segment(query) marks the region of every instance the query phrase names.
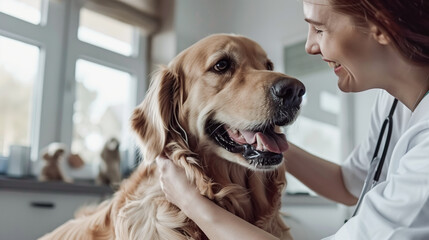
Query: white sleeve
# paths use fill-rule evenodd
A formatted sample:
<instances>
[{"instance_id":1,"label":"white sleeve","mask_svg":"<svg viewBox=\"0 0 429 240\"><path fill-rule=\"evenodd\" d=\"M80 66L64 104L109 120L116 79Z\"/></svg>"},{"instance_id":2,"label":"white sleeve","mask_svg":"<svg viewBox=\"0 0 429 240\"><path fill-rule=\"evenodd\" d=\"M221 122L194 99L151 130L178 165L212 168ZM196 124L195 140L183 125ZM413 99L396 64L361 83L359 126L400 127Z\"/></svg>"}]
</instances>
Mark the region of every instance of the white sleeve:
<instances>
[{"instance_id":1,"label":"white sleeve","mask_svg":"<svg viewBox=\"0 0 429 240\"><path fill-rule=\"evenodd\" d=\"M363 239L392 240L414 240L429 239L429 146L429 121L427 121L417 127L416 126L407 131L399 141L392 155L394 166L391 166L388 179L378 185L368 192L364 198L358 214L352 218L335 234L334 239L338 239L359 240Z\"/></svg>"},{"instance_id":2,"label":"white sleeve","mask_svg":"<svg viewBox=\"0 0 429 240\"><path fill-rule=\"evenodd\" d=\"M370 124L370 128L366 139L363 140L353 151L345 161L341 164L342 174L346 187L355 197L359 197L363 186L374 150L382 123L387 115L386 111L390 110L388 102L393 102L393 98L389 99L388 95L385 91L381 91L377 96L375 103L372 109Z\"/></svg>"}]
</instances>

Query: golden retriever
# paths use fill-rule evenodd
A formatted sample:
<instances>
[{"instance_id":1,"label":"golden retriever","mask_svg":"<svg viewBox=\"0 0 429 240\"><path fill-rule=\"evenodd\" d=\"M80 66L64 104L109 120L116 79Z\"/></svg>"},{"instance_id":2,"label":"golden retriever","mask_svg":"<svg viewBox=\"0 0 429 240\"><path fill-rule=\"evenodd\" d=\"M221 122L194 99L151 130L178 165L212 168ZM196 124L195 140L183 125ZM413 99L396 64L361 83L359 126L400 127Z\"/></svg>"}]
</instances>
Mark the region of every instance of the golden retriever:
<instances>
[{"instance_id":1,"label":"golden retriever","mask_svg":"<svg viewBox=\"0 0 429 240\"><path fill-rule=\"evenodd\" d=\"M153 78L145 100L135 110L131 120L133 128L139 138L144 159L129 179L125 180L112 199L101 203L97 208L81 211L75 219L69 221L41 239L164 239L168 240L193 239L208 239L202 231L176 207L167 201L161 189L155 158L161 154L165 154L177 165L184 169L190 181L195 183L201 194L234 214L282 239L291 239L288 227L284 224L279 213L282 191L286 184L282 152L286 150L288 146L284 135L275 131L276 127L291 124L300 108L301 98L305 91L304 85L299 81L286 75L273 71L273 65L262 48L255 42L242 36L222 34L217 34L207 37L180 53L168 66L161 68Z\"/></svg>"}]
</instances>

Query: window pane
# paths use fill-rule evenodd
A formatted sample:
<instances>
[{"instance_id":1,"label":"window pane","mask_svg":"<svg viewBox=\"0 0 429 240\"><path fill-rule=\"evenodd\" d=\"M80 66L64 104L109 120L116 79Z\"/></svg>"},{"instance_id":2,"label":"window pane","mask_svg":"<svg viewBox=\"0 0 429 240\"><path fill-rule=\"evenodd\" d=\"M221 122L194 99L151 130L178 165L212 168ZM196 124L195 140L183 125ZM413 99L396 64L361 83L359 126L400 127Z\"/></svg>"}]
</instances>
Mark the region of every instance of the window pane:
<instances>
[{"instance_id":1,"label":"window pane","mask_svg":"<svg viewBox=\"0 0 429 240\"><path fill-rule=\"evenodd\" d=\"M38 47L0 36L0 111L1 115L0 120L0 155L8 156L9 152L9 146L14 144L30 146L30 132L32 112L33 87L38 74L39 58L39 49Z\"/></svg>"},{"instance_id":2,"label":"window pane","mask_svg":"<svg viewBox=\"0 0 429 240\"><path fill-rule=\"evenodd\" d=\"M41 20L41 16L42 0L0 0L0 12L4 13L36 25L40 24Z\"/></svg>"},{"instance_id":3,"label":"window pane","mask_svg":"<svg viewBox=\"0 0 429 240\"><path fill-rule=\"evenodd\" d=\"M133 54L134 38L134 27L132 26L84 8L80 12L80 20L78 32L78 38L82 41L107 49L124 55L129 56Z\"/></svg>"},{"instance_id":4,"label":"window pane","mask_svg":"<svg viewBox=\"0 0 429 240\"><path fill-rule=\"evenodd\" d=\"M74 126L73 131L72 152L80 154L86 162L98 161L104 143L111 137L117 138L121 143L121 149L126 148L126 140L129 135L129 120L131 109L130 87L132 77L128 73L83 60L78 60L76 64L76 99L74 106L73 122Z\"/></svg>"}]
</instances>

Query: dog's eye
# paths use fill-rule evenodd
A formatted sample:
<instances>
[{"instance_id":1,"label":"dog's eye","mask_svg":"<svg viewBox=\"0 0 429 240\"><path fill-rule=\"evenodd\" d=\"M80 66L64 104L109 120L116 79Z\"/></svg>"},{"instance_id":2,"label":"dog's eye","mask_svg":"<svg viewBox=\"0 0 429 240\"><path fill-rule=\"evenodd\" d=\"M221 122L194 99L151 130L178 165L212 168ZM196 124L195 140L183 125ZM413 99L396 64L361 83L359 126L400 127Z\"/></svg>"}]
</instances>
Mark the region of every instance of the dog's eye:
<instances>
[{"instance_id":1,"label":"dog's eye","mask_svg":"<svg viewBox=\"0 0 429 240\"><path fill-rule=\"evenodd\" d=\"M227 71L230 67L231 64L229 60L225 59L223 59L219 61L214 65L213 69L218 72L223 72Z\"/></svg>"},{"instance_id":2,"label":"dog's eye","mask_svg":"<svg viewBox=\"0 0 429 240\"><path fill-rule=\"evenodd\" d=\"M272 71L274 68L273 63L270 61L268 61L266 65L267 70Z\"/></svg>"}]
</instances>

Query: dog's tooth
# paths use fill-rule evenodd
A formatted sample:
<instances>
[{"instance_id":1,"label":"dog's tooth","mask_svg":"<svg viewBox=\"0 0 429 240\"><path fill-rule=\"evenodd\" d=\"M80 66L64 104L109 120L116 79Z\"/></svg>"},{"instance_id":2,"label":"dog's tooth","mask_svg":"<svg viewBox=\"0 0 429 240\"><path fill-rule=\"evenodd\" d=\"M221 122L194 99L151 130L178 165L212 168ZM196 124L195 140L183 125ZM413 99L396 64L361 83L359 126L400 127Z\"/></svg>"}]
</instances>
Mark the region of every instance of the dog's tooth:
<instances>
[{"instance_id":1,"label":"dog's tooth","mask_svg":"<svg viewBox=\"0 0 429 240\"><path fill-rule=\"evenodd\" d=\"M256 142L257 144L256 149L260 151L266 151L266 146L264 145L262 140L261 140L259 135L256 135Z\"/></svg>"},{"instance_id":2,"label":"dog's tooth","mask_svg":"<svg viewBox=\"0 0 429 240\"><path fill-rule=\"evenodd\" d=\"M256 136L256 145L257 143L256 149L259 150L260 150L262 146L260 145L262 144L260 140L260 137L258 136Z\"/></svg>"},{"instance_id":3,"label":"dog's tooth","mask_svg":"<svg viewBox=\"0 0 429 240\"><path fill-rule=\"evenodd\" d=\"M264 152L268 152L268 150L266 146L264 144L263 146L263 150Z\"/></svg>"}]
</instances>

